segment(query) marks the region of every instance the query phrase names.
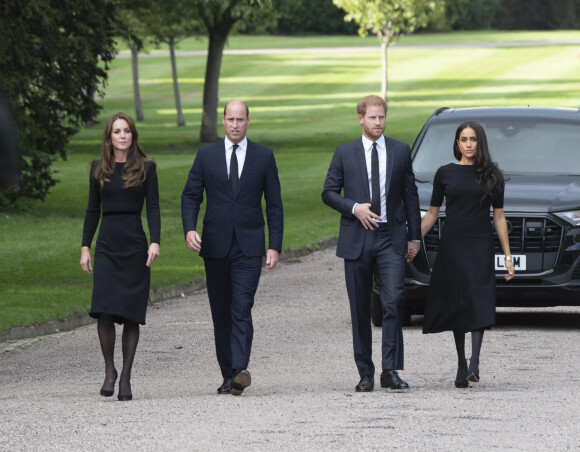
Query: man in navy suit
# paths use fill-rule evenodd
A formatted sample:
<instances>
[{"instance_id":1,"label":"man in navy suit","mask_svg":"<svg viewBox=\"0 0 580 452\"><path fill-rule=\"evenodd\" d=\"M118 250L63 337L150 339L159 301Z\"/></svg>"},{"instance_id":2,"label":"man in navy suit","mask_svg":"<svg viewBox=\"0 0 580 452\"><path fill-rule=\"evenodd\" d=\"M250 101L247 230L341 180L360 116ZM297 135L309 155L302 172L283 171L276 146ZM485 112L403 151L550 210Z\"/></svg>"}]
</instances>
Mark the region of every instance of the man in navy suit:
<instances>
[{"instance_id":1,"label":"man in navy suit","mask_svg":"<svg viewBox=\"0 0 580 452\"><path fill-rule=\"evenodd\" d=\"M346 286L350 304L355 362L360 376L360 383L355 388L357 392L369 392L373 390L375 369L372 358L372 339L370 305L373 269L377 269L382 286L381 301L383 312L382 337L382 364L381 387L395 389L408 389L408 384L399 377L397 370L403 369L402 309L405 260L412 260L419 250L421 235L419 201L411 162L410 149L407 144L384 136L387 106L383 98L376 96L366 96L357 105L358 120L362 127L363 136L357 140L338 146L331 162L324 185L322 199L324 203L341 213L340 228L336 255L344 259Z\"/></svg>"},{"instance_id":2,"label":"man in navy suit","mask_svg":"<svg viewBox=\"0 0 580 452\"><path fill-rule=\"evenodd\" d=\"M223 383L218 389L218 393L240 395L252 382L248 371L253 335L251 311L261 272L262 256L266 256L265 267L271 269L276 266L282 245L283 229L283 211L278 173L273 151L246 138L247 128L250 122L248 106L243 100L232 100L225 105L223 121L227 138L199 149L182 194L182 219L187 247L204 258L207 287L213 321L217 358L223 378ZM197 231L197 221L205 190L207 199L202 238ZM265 250L264 216L262 210L262 195L265 199L269 238L269 250Z\"/></svg>"}]
</instances>

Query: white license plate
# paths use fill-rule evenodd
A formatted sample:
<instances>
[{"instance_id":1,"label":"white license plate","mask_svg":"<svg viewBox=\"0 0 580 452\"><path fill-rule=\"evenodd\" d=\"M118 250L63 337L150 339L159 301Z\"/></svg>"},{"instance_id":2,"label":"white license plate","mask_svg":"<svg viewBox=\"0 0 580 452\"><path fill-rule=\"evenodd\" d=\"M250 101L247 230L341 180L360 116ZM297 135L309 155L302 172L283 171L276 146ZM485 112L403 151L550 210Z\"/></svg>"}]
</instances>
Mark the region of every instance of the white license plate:
<instances>
[{"instance_id":1,"label":"white license plate","mask_svg":"<svg viewBox=\"0 0 580 452\"><path fill-rule=\"evenodd\" d=\"M518 271L526 270L526 255L512 255L512 260L515 270ZM500 270L498 271L506 270L505 263L505 255L495 255L495 270Z\"/></svg>"}]
</instances>

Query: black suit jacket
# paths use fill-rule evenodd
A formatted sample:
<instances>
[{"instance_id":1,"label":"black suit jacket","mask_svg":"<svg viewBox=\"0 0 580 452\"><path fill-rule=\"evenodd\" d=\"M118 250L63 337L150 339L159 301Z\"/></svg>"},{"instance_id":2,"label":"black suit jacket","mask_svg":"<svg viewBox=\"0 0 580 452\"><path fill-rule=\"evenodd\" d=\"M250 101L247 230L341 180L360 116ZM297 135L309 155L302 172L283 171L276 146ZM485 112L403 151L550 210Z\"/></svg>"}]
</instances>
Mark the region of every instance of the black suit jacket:
<instances>
[{"instance_id":1,"label":"black suit jacket","mask_svg":"<svg viewBox=\"0 0 580 452\"><path fill-rule=\"evenodd\" d=\"M200 256L210 258L221 259L225 257L230 249L232 236L234 232L242 252L247 257L265 255L265 245L264 218L262 208L262 195L265 199L269 238L269 248L281 251L283 232L283 211L278 173L274 155L271 149L248 140L245 160L236 194L233 193L227 172L224 139L200 148L195 159L182 195L182 218L184 233L196 229L199 212L205 189L207 204L203 224L202 240Z\"/></svg>"},{"instance_id":2,"label":"black suit jacket","mask_svg":"<svg viewBox=\"0 0 580 452\"><path fill-rule=\"evenodd\" d=\"M361 255L365 237L363 224L351 213L355 203L370 203L370 196L367 169L362 139L363 138L338 146L331 162L324 185L322 199L324 203L341 213L340 228L336 256L351 260L356 259ZM387 160L386 179L387 183L386 190L387 218L392 245L397 254L405 254L407 250L407 240L421 240L420 222L421 222L417 189L412 168L409 144L385 137Z\"/></svg>"}]
</instances>

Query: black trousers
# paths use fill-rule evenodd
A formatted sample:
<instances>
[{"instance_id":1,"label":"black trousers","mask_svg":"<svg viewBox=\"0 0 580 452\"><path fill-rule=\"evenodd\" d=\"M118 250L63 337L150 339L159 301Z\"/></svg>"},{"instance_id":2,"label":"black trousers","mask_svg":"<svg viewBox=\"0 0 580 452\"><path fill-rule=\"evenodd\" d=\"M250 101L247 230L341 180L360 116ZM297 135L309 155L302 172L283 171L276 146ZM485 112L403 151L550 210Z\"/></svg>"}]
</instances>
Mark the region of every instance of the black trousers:
<instances>
[{"instance_id":1,"label":"black trousers","mask_svg":"<svg viewBox=\"0 0 580 452\"><path fill-rule=\"evenodd\" d=\"M204 259L207 286L214 329L215 344L218 363L223 377L231 377L234 370L243 370L248 368L254 332L252 321L251 311L261 272L262 256L247 257L243 255L234 235L229 253L224 259Z\"/></svg>"},{"instance_id":2,"label":"black trousers","mask_svg":"<svg viewBox=\"0 0 580 452\"><path fill-rule=\"evenodd\" d=\"M404 368L404 349L402 331L403 288L404 282L405 257L396 253L393 248L390 239L387 226L381 224L380 228L372 230L366 230L362 255L357 260L345 260L345 279L350 304L355 362L361 377L366 375L374 376L375 368L372 358L372 333L370 303L372 287L372 274L376 267L382 285L381 300L383 311L382 338L382 369L395 369L399 370Z\"/></svg>"}]
</instances>

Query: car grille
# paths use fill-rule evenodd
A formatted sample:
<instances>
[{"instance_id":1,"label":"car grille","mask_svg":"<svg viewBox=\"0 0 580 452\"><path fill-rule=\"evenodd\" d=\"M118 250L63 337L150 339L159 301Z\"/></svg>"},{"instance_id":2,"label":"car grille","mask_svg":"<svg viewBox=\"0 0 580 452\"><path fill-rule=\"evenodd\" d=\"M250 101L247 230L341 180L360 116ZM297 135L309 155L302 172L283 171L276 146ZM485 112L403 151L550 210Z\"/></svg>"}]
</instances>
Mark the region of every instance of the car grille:
<instances>
[{"instance_id":1,"label":"car grille","mask_svg":"<svg viewBox=\"0 0 580 452\"><path fill-rule=\"evenodd\" d=\"M510 248L512 254L558 252L563 234L562 227L550 219L533 217L506 217L508 225ZM439 218L435 225L424 237L425 247L427 251L438 252L440 235L445 223L445 218ZM502 248L497 234L494 233L495 252L502 254Z\"/></svg>"}]
</instances>

